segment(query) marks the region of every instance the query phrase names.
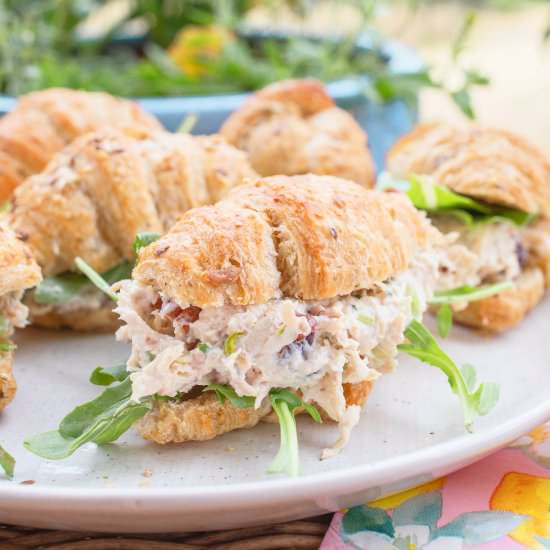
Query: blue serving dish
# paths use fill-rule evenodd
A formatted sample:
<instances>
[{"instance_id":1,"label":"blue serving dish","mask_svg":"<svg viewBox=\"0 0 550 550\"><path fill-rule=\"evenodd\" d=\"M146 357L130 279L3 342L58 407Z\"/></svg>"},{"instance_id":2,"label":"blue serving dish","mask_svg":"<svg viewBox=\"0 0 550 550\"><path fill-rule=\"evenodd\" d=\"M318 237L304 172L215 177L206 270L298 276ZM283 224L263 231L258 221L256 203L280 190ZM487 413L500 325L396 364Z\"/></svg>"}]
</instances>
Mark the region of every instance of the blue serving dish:
<instances>
[{"instance_id":1,"label":"blue serving dish","mask_svg":"<svg viewBox=\"0 0 550 550\"><path fill-rule=\"evenodd\" d=\"M327 84L328 90L338 105L351 112L368 134L370 147L378 169L382 169L386 152L398 137L410 130L416 121L417 115L416 108L400 100L383 103L378 103L371 100L364 94L364 83L359 79L336 80ZM190 114L198 115L198 119L192 132L196 134L206 134L216 132L227 117L249 97L250 93L178 97L144 97L136 99L145 109L155 115L169 131L177 130L184 118ZM417 71L423 67L422 62L414 50L400 43L390 42L383 47L383 54L387 60L389 70L400 73ZM13 108L16 98L8 96L0 96L0 116ZM369 47L368 43L362 44L360 39L357 47Z\"/></svg>"}]
</instances>

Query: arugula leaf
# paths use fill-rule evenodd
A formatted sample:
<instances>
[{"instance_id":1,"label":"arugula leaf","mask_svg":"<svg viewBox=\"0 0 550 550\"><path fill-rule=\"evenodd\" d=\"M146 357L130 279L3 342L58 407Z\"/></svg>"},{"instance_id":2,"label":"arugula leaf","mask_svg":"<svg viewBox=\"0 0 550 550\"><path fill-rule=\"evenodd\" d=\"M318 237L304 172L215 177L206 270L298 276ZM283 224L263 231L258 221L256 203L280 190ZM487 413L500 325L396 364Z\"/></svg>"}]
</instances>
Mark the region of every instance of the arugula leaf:
<instances>
[{"instance_id":1,"label":"arugula leaf","mask_svg":"<svg viewBox=\"0 0 550 550\"><path fill-rule=\"evenodd\" d=\"M406 329L405 333L408 343L398 345L399 350L412 356L423 362L442 370L447 377L452 390L459 398L463 411L466 430L471 431L475 415L485 415L493 409L499 398L499 385L492 383L481 383L477 389L470 388L468 383L472 380L471 373L466 380L464 374L449 356L441 349L429 330L418 321L413 320Z\"/></svg>"},{"instance_id":2,"label":"arugula leaf","mask_svg":"<svg viewBox=\"0 0 550 550\"><path fill-rule=\"evenodd\" d=\"M99 274L80 258L76 258L75 262L82 273L69 272L46 278L35 288L33 297L36 303L43 305L53 305L65 302L76 296L92 283L114 300L116 295L110 290L110 286L116 282L130 278L134 262L125 260L103 273ZM151 232L143 232L137 234L133 244L133 249L137 256L140 249L155 241L161 236L157 233Z\"/></svg>"},{"instance_id":3,"label":"arugula leaf","mask_svg":"<svg viewBox=\"0 0 550 550\"><path fill-rule=\"evenodd\" d=\"M14 457L7 452L1 445L0 447L0 466L4 471L8 479L13 479L15 466L15 461Z\"/></svg>"},{"instance_id":4,"label":"arugula leaf","mask_svg":"<svg viewBox=\"0 0 550 550\"><path fill-rule=\"evenodd\" d=\"M94 399L76 407L60 421L59 430L62 436L68 438L75 438L79 436L94 423L96 419L107 412L111 412L119 407L120 404L126 402L130 398L132 390L130 377L118 384L105 389L99 396Z\"/></svg>"},{"instance_id":5,"label":"arugula leaf","mask_svg":"<svg viewBox=\"0 0 550 550\"><path fill-rule=\"evenodd\" d=\"M68 272L62 274L45 278L35 289L33 296L35 302L42 305L53 305L65 302L71 299L77 295L90 285L90 281L85 275L77 273ZM101 277L110 285L116 282L131 277L132 262L124 261L102 274Z\"/></svg>"},{"instance_id":6,"label":"arugula leaf","mask_svg":"<svg viewBox=\"0 0 550 550\"><path fill-rule=\"evenodd\" d=\"M274 411L278 417L280 429L280 444L278 453L268 469L269 473L287 472L292 478L299 474L299 452L297 431L294 410L302 407L312 418L316 422L322 422L320 414L315 406L305 402L294 392L284 389L272 389L269 393L270 400ZM245 408L254 406L255 398L250 396L238 396L233 388L227 385L211 384L202 391L215 391L219 400L224 404L226 397L236 408Z\"/></svg>"},{"instance_id":7,"label":"arugula leaf","mask_svg":"<svg viewBox=\"0 0 550 550\"><path fill-rule=\"evenodd\" d=\"M133 250L137 257L141 249L156 241L160 238L161 234L154 232L141 232L137 234L133 243Z\"/></svg>"},{"instance_id":8,"label":"arugula leaf","mask_svg":"<svg viewBox=\"0 0 550 550\"><path fill-rule=\"evenodd\" d=\"M92 441L99 445L107 444L116 440L131 427L134 423L151 409L152 400L136 403L131 401L131 380L127 377L124 381L103 391L98 397L73 409L61 422L58 429L33 436L24 441L24 445L27 450L44 458L55 460L66 458L71 455L80 447L86 443Z\"/></svg>"},{"instance_id":9,"label":"arugula leaf","mask_svg":"<svg viewBox=\"0 0 550 550\"><path fill-rule=\"evenodd\" d=\"M7 352L12 350L15 349L15 345L8 341L0 341L0 352Z\"/></svg>"},{"instance_id":10,"label":"arugula leaf","mask_svg":"<svg viewBox=\"0 0 550 550\"><path fill-rule=\"evenodd\" d=\"M99 366L91 373L89 381L93 384L101 386L108 386L117 381L124 381L129 375L127 368L126 363L121 363L111 367L104 368Z\"/></svg>"},{"instance_id":11,"label":"arugula leaf","mask_svg":"<svg viewBox=\"0 0 550 550\"><path fill-rule=\"evenodd\" d=\"M203 389L203 392L208 391L214 391L222 405L227 398L235 408L246 408L253 407L255 403L255 397L249 396L239 396L232 387L227 385L215 384L210 384Z\"/></svg>"},{"instance_id":12,"label":"arugula leaf","mask_svg":"<svg viewBox=\"0 0 550 550\"><path fill-rule=\"evenodd\" d=\"M508 281L477 287L466 285L445 291L436 291L430 301L431 304L444 304L448 305L452 304L477 301L484 299L497 294L514 286L512 282Z\"/></svg>"},{"instance_id":13,"label":"arugula leaf","mask_svg":"<svg viewBox=\"0 0 550 550\"><path fill-rule=\"evenodd\" d=\"M382 173L376 186L382 190L393 189L405 192L416 208L432 213L443 213L455 216L468 226L472 226L498 220L505 220L522 227L534 220L535 215L519 210L502 206L490 205L455 192L442 185L436 183L429 178L424 178L413 174L406 180L395 179L389 173Z\"/></svg>"},{"instance_id":14,"label":"arugula leaf","mask_svg":"<svg viewBox=\"0 0 550 550\"><path fill-rule=\"evenodd\" d=\"M299 476L299 451L297 430L294 410L299 407L303 407L316 422L321 422L321 417L318 410L312 405L306 403L297 395L289 390L281 389L274 389L270 391L270 397L273 409L277 416L279 421L280 431L280 442L279 451L268 469L268 473L276 473L285 472L292 477Z\"/></svg>"},{"instance_id":15,"label":"arugula leaf","mask_svg":"<svg viewBox=\"0 0 550 550\"><path fill-rule=\"evenodd\" d=\"M285 401L271 398L273 409L278 418L280 430L280 444L278 452L268 469L268 473L280 473L284 471L291 477L297 477L299 474L299 454L298 439L296 421L289 404Z\"/></svg>"},{"instance_id":16,"label":"arugula leaf","mask_svg":"<svg viewBox=\"0 0 550 550\"><path fill-rule=\"evenodd\" d=\"M445 303L439 308L437 315L437 319L438 333L442 338L446 338L449 334L452 328L453 322L453 312L449 304Z\"/></svg>"},{"instance_id":17,"label":"arugula leaf","mask_svg":"<svg viewBox=\"0 0 550 550\"><path fill-rule=\"evenodd\" d=\"M72 438L63 437L61 430L55 430L36 435L25 440L24 445L26 449L46 459L59 460L68 457L84 444L92 441L99 445L105 444L115 441L124 433L140 418L150 410L150 405L145 403L134 403L127 400L120 404L116 409L98 417L84 429L78 437Z\"/></svg>"},{"instance_id":18,"label":"arugula leaf","mask_svg":"<svg viewBox=\"0 0 550 550\"><path fill-rule=\"evenodd\" d=\"M118 299L118 296L111 289L111 284L98 273L88 264L80 257L75 257L75 263L78 269L88 278L90 282L112 299L115 303Z\"/></svg>"},{"instance_id":19,"label":"arugula leaf","mask_svg":"<svg viewBox=\"0 0 550 550\"><path fill-rule=\"evenodd\" d=\"M58 275L44 278L40 284L35 288L33 296L35 302L42 305L52 305L62 303L68 301L79 293L89 285L89 281L82 274L68 272Z\"/></svg>"}]
</instances>

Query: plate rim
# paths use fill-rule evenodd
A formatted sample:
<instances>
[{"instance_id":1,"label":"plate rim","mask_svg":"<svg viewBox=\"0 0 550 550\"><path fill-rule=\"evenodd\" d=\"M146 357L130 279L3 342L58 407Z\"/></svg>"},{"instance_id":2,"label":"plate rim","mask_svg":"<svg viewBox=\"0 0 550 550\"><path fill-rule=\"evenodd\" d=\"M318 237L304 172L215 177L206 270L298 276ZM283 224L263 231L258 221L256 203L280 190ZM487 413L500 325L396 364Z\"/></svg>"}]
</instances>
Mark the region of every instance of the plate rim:
<instances>
[{"instance_id":1,"label":"plate rim","mask_svg":"<svg viewBox=\"0 0 550 550\"><path fill-rule=\"evenodd\" d=\"M51 504L62 504L84 503L91 506L129 500L147 501L157 506L161 505L172 506L175 501L195 509L214 500L232 505L244 503L295 499L312 499L337 493L342 494L367 488L369 480L376 479L376 485L394 483L423 474L427 462L432 463L435 470L450 473L505 446L537 426L550 420L550 397L526 411L482 432L465 433L448 441L388 459L295 478L281 477L216 486L206 486L106 488L102 487L66 487L15 485L10 480L0 484L0 498L4 504L22 499L37 501L46 500ZM406 476L395 475L398 471L407 472Z\"/></svg>"}]
</instances>

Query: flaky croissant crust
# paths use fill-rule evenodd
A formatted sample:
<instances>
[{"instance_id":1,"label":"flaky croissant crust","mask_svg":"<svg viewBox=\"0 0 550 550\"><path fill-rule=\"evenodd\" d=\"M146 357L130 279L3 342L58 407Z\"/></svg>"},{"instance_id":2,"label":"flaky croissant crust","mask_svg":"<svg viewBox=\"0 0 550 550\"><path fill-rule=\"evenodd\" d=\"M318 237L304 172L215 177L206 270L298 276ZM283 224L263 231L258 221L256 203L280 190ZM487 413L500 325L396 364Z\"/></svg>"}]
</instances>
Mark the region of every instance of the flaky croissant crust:
<instances>
[{"instance_id":1,"label":"flaky croissant crust","mask_svg":"<svg viewBox=\"0 0 550 550\"><path fill-rule=\"evenodd\" d=\"M214 206L203 207L188 211L164 237L141 251L133 277L143 283L152 286L181 305L190 304L201 307L260 304L282 295L302 299L324 299L370 287L406 270L413 256L439 234L405 196L367 190L349 181L327 176L306 175L302 176L278 176L262 179L236 189L223 201Z\"/></svg>"},{"instance_id":2,"label":"flaky croissant crust","mask_svg":"<svg viewBox=\"0 0 550 550\"><path fill-rule=\"evenodd\" d=\"M524 139L509 131L482 127L471 124L456 127L445 123L427 123L419 125L411 132L400 139L388 153L387 168L394 176L405 177L411 174L430 175L439 183L455 191L487 202L511 207L550 218L550 163L542 153Z\"/></svg>"},{"instance_id":3,"label":"flaky croissant crust","mask_svg":"<svg viewBox=\"0 0 550 550\"><path fill-rule=\"evenodd\" d=\"M219 136L194 137L187 135L162 132L135 138L114 128L81 136L55 156L44 171L29 178L16 191L10 216L11 225L26 241L47 277L74 269L74 257L80 256L99 272L109 269L124 259L133 259L132 242L139 231L164 232L187 210L216 200L247 178L255 176L243 152L229 145Z\"/></svg>"},{"instance_id":4,"label":"flaky croissant crust","mask_svg":"<svg viewBox=\"0 0 550 550\"><path fill-rule=\"evenodd\" d=\"M367 187L374 186L374 165L368 149L367 136L350 114L337 107L322 84L315 79L281 81L271 85L256 93L239 109L232 114L222 126L221 133L234 145L247 152L252 165L259 174L266 176L283 174L290 175L311 173L336 176L352 180Z\"/></svg>"},{"instance_id":5,"label":"flaky croissant crust","mask_svg":"<svg viewBox=\"0 0 550 550\"><path fill-rule=\"evenodd\" d=\"M10 228L8 228L4 221L0 220L0 296L10 292L15 292L35 286L41 279L41 272L39 267L33 258L29 250L25 244L19 240Z\"/></svg>"},{"instance_id":6,"label":"flaky croissant crust","mask_svg":"<svg viewBox=\"0 0 550 550\"><path fill-rule=\"evenodd\" d=\"M53 156L57 152L80 135L95 130L112 126L131 135L139 135L153 131L159 131L163 128L156 119L144 111L137 103L98 92L87 92L58 88L54 88L43 91L35 92L22 97L12 111L0 120L0 202L9 198L15 188L31 175L41 171Z\"/></svg>"}]
</instances>

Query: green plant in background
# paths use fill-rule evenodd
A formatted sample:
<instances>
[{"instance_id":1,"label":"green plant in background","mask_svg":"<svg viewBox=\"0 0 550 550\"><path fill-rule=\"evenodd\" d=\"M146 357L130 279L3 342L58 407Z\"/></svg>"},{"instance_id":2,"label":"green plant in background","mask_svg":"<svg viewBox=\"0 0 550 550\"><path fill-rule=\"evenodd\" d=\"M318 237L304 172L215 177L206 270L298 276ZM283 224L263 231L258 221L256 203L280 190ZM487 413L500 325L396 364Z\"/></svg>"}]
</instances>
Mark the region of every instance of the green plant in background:
<instances>
[{"instance_id":1,"label":"green plant in background","mask_svg":"<svg viewBox=\"0 0 550 550\"><path fill-rule=\"evenodd\" d=\"M461 59L471 32L475 24L476 16L474 12L469 12L465 18L455 38L450 44L449 59L449 69L453 71L458 81L458 85L449 84L443 76L437 76L432 68L428 67L419 71L399 74L393 74L387 70L376 74L372 80L372 89L375 94L384 101L388 101L398 98L402 98L411 103L415 102L421 88L433 88L440 89L448 93L459 109L469 118L475 118L475 114L471 99L471 89L475 86L484 86L489 84L489 78L475 70L462 67Z\"/></svg>"},{"instance_id":2,"label":"green plant in background","mask_svg":"<svg viewBox=\"0 0 550 550\"><path fill-rule=\"evenodd\" d=\"M98 0L0 0L0 88L2 92L15 95L53 86L61 86L91 90L103 90L120 96L164 96L210 94L254 90L276 80L311 76L327 81L345 77L360 78L368 95L381 102L401 98L414 105L421 87L434 87L446 90L467 116L474 116L469 93L472 86L487 84L487 79L473 71L463 70L463 85L458 89L451 89L427 69L412 73L396 74L388 69L383 50L383 41L370 25L380 0L345 0L356 8L362 33L367 33L372 42L372 49L356 49L357 35L324 37L296 35L255 40L242 27L243 17L252 6L262 3L249 0L130 0L125 14L93 37L82 38L82 28L91 13L106 6ZM277 9L283 4L303 16L317 4L319 0L265 0L263 4L269 9ZM452 62L457 66L467 37L475 21L472 15L466 21L451 49ZM123 36L128 25L137 21L145 31L145 35L133 39Z\"/></svg>"}]
</instances>

